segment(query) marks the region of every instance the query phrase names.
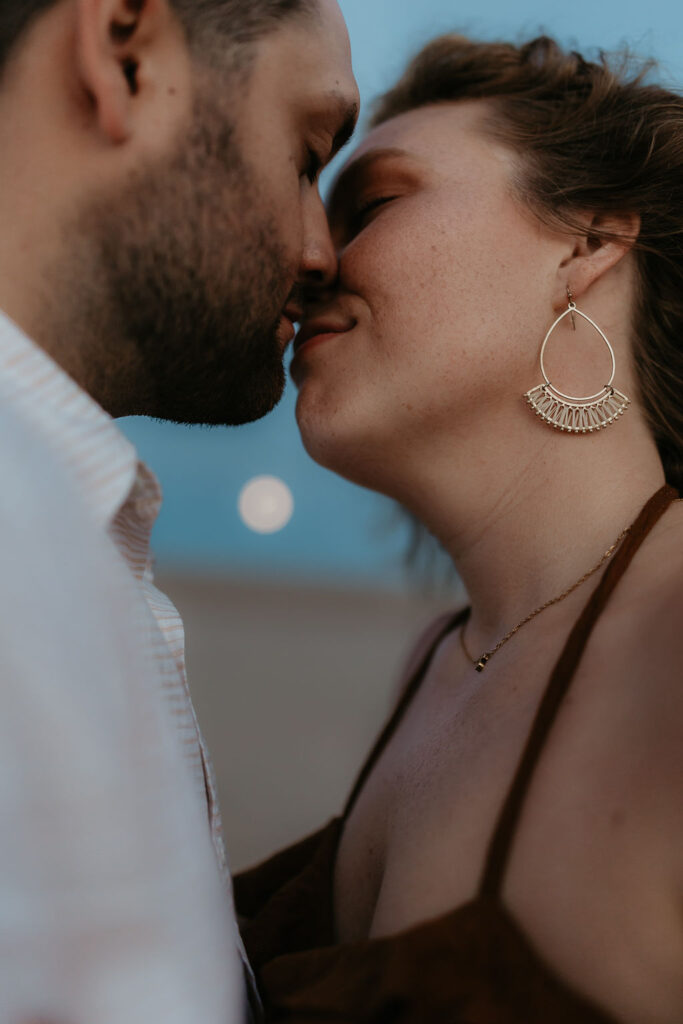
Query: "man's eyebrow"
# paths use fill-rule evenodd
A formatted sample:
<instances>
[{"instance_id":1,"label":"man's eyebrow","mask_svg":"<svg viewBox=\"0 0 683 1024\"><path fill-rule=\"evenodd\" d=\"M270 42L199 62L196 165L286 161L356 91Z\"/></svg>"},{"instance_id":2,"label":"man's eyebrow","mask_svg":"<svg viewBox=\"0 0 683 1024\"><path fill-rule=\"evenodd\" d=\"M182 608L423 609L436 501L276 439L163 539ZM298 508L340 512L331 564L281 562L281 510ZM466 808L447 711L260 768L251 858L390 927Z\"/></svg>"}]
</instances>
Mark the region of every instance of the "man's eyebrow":
<instances>
[{"instance_id":1,"label":"man's eyebrow","mask_svg":"<svg viewBox=\"0 0 683 1024\"><path fill-rule=\"evenodd\" d=\"M334 114L340 125L333 139L331 157L335 155L351 138L354 133L359 114L359 105L355 102L349 102L348 98L338 93L330 93L327 98L334 109Z\"/></svg>"},{"instance_id":2,"label":"man's eyebrow","mask_svg":"<svg viewBox=\"0 0 683 1024\"><path fill-rule=\"evenodd\" d=\"M333 211L338 207L342 205L345 199L352 190L355 182L375 163L383 159L399 157L408 157L412 158L412 154L401 148L395 147L386 147L371 150L354 160L344 168L332 186L327 205L329 213Z\"/></svg>"}]
</instances>

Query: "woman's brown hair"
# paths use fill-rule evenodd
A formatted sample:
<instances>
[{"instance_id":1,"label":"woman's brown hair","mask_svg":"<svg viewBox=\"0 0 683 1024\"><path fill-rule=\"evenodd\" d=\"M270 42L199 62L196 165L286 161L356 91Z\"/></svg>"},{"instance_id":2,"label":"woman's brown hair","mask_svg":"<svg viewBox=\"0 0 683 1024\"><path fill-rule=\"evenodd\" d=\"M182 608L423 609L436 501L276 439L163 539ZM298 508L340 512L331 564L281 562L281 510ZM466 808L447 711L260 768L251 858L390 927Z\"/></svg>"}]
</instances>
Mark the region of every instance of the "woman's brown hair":
<instances>
[{"instance_id":1,"label":"woman's brown hair","mask_svg":"<svg viewBox=\"0 0 683 1024\"><path fill-rule=\"evenodd\" d=\"M642 225L635 247L640 282L633 315L633 347L641 401L660 452L668 482L683 492L683 96L648 81L654 63L637 66L626 56L613 63L604 55L591 63L575 52L566 52L553 40L544 36L519 46L503 43L477 43L454 34L435 39L418 54L396 86L378 101L372 125L377 125L401 113L430 104L476 98L490 101L489 132L521 156L521 174L516 184L523 200L546 222L576 229L580 213L638 213Z\"/></svg>"}]
</instances>

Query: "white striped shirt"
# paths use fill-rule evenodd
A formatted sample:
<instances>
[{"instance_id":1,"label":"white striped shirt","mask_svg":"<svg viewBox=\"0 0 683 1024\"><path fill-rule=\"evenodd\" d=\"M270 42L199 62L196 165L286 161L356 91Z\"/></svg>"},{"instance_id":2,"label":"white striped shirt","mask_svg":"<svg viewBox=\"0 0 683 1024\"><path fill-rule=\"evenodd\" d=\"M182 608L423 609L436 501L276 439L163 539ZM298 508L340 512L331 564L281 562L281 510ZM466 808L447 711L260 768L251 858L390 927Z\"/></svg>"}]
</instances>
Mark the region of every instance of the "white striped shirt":
<instances>
[{"instance_id":1,"label":"white striped shirt","mask_svg":"<svg viewBox=\"0 0 683 1024\"><path fill-rule=\"evenodd\" d=\"M171 601L154 586L149 541L162 499L158 482L108 415L7 318L0 314L0 558L0 753L0 1024L18 1024L39 1014L66 1022L228 1024L241 1020L243 994L237 935L213 773L190 700L185 670L183 622ZM112 951L112 934L125 934L128 940ZM55 752L52 739L61 736L70 739Z\"/></svg>"}]
</instances>

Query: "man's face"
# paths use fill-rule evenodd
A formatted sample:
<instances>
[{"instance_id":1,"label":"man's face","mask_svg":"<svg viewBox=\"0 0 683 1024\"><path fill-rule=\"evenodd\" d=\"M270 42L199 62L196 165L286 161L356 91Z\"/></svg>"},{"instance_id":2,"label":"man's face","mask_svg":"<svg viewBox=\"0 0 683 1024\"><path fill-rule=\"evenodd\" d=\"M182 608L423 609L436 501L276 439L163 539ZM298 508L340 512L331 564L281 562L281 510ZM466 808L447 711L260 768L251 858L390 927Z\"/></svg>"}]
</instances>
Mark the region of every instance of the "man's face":
<instances>
[{"instance_id":1,"label":"man's face","mask_svg":"<svg viewBox=\"0 0 683 1024\"><path fill-rule=\"evenodd\" d=\"M79 228L89 237L83 274L90 282L90 300L80 306L90 310L91 329L107 332L121 354L106 364L123 386L112 404L116 414L145 414L186 423L239 424L264 416L280 399L284 386L283 356L297 311L288 301L316 247L332 250L317 187L317 171L350 134L358 104L346 30L335 0L321 0L318 15L287 19L259 42L248 77L241 83L211 66L198 67L192 119L171 153L134 173L115 197L101 197L79 213ZM103 379L94 393L113 392Z\"/></svg>"}]
</instances>

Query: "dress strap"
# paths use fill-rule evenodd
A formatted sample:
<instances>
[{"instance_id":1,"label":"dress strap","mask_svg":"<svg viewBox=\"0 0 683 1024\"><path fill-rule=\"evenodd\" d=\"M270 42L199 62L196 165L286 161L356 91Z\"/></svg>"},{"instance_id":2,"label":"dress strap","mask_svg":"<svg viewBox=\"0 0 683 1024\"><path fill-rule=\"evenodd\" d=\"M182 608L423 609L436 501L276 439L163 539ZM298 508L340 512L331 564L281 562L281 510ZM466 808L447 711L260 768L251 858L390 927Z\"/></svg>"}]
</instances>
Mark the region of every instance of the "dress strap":
<instances>
[{"instance_id":1,"label":"dress strap","mask_svg":"<svg viewBox=\"0 0 683 1024\"><path fill-rule=\"evenodd\" d=\"M594 627L615 588L643 542L666 510L679 495L674 488L666 485L653 495L642 510L603 574L600 581L571 632L553 672L539 707L517 770L500 815L488 851L478 895L499 897L513 840L535 767Z\"/></svg>"},{"instance_id":2,"label":"dress strap","mask_svg":"<svg viewBox=\"0 0 683 1024\"><path fill-rule=\"evenodd\" d=\"M431 626L438 627L435 635L430 641L425 653L410 676L394 712L378 738L353 787L343 813L343 819L347 818L354 806L366 781L395 732L424 679L428 669L440 644L447 635L459 627L465 620L469 612L469 608L464 608L455 613L447 614Z\"/></svg>"}]
</instances>

